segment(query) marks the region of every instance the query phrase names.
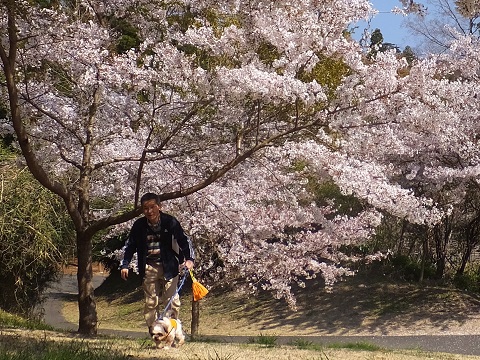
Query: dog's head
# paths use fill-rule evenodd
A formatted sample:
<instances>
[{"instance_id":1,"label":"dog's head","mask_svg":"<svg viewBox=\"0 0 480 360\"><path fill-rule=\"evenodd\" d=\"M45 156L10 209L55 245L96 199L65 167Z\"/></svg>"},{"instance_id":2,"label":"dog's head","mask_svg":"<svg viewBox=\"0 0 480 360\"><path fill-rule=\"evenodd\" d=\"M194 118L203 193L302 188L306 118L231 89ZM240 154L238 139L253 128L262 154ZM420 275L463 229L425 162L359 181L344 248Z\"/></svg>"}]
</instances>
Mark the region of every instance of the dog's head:
<instances>
[{"instance_id":1,"label":"dog's head","mask_svg":"<svg viewBox=\"0 0 480 360\"><path fill-rule=\"evenodd\" d=\"M174 329L170 318L164 317L156 320L153 324L150 329L150 334L152 338L155 343L167 342L171 342L174 337Z\"/></svg>"}]
</instances>

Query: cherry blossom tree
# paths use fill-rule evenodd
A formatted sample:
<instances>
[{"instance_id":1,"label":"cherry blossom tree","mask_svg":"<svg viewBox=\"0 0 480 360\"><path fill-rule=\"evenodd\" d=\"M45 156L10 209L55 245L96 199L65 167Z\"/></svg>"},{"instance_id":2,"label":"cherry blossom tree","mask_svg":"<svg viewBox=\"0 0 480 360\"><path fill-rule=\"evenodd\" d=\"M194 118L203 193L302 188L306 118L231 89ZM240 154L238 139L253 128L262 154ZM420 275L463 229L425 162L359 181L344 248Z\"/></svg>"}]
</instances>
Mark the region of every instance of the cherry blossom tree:
<instances>
[{"instance_id":1,"label":"cherry blossom tree","mask_svg":"<svg viewBox=\"0 0 480 360\"><path fill-rule=\"evenodd\" d=\"M214 236L227 269L238 271L253 285L270 289L294 305L291 285L321 274L328 287L340 276L352 273L341 262L355 260L340 251L342 245L362 243L371 235L380 218L378 209L414 222L433 226L449 210L436 205L428 195L413 192L408 182L421 174L442 184L450 176L463 177L467 170L439 165L435 158L455 148L467 158L475 152L471 132L477 106L468 102L474 88L446 78L453 66L476 59L472 50L468 57L429 59L408 68L406 61L388 51L367 62L360 46L344 34L350 23L369 16L373 10L367 1L220 1L92 1L52 2L47 8L24 1L2 2L2 44L0 54L5 80L4 94L11 108L7 126L11 124L28 167L41 184L62 198L73 221L77 236L79 304L79 333L96 334L97 316L92 284L91 252L93 235L114 225L124 226L139 214L138 201L141 192L156 191L165 202L178 206L177 214L189 223L190 234ZM351 217L335 212L335 204L319 208L308 190L308 176L333 179L342 191L364 200L365 208ZM111 23L118 18L134 27L139 43L125 52L117 48L121 34ZM472 48L466 41L457 45L464 53ZM467 148L459 143L469 140Z\"/></svg>"},{"instance_id":2,"label":"cherry blossom tree","mask_svg":"<svg viewBox=\"0 0 480 360\"><path fill-rule=\"evenodd\" d=\"M407 19L406 25L416 37L422 40L421 45L425 53L440 52L445 52L449 47L451 42L464 36L469 35L479 36L480 5L478 1L474 0L428 0L426 2L428 9L420 17L414 16Z\"/></svg>"}]
</instances>

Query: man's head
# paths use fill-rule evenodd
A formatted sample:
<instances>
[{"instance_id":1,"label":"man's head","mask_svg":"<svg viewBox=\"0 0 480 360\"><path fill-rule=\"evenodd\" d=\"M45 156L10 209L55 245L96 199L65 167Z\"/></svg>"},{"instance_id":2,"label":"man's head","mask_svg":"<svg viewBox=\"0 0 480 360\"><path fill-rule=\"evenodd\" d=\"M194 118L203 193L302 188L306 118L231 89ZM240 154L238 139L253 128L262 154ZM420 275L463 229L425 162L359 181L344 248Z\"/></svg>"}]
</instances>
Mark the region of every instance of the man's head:
<instances>
[{"instance_id":1,"label":"man's head","mask_svg":"<svg viewBox=\"0 0 480 360\"><path fill-rule=\"evenodd\" d=\"M158 223L160 216L160 211L161 207L158 195L154 193L145 193L141 198L141 205L143 214L147 218L150 223L154 224Z\"/></svg>"}]
</instances>

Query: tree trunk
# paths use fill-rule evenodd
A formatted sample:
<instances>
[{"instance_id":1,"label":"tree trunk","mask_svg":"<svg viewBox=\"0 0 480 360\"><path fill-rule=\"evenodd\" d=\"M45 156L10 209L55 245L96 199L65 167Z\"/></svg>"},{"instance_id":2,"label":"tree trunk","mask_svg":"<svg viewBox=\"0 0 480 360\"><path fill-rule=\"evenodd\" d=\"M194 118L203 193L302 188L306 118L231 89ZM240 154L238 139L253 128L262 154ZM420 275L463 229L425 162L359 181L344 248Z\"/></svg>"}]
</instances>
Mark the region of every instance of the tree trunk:
<instances>
[{"instance_id":1,"label":"tree trunk","mask_svg":"<svg viewBox=\"0 0 480 360\"><path fill-rule=\"evenodd\" d=\"M92 237L84 233L77 233L77 246L78 268L77 276L78 288L79 327L77 332L87 335L96 335L98 322L97 316L96 305L94 297L94 290L92 280L93 276L92 263Z\"/></svg>"},{"instance_id":2,"label":"tree trunk","mask_svg":"<svg viewBox=\"0 0 480 360\"><path fill-rule=\"evenodd\" d=\"M480 241L480 216L476 216L475 218L470 221L465 230L465 245L466 243L464 254L463 252L460 268L457 270L456 275L457 276L463 275L467 264L474 249Z\"/></svg>"},{"instance_id":3,"label":"tree trunk","mask_svg":"<svg viewBox=\"0 0 480 360\"><path fill-rule=\"evenodd\" d=\"M192 311L191 330L191 334L192 338L198 336L199 324L199 318L200 308L199 301L194 301L192 298Z\"/></svg>"},{"instance_id":4,"label":"tree trunk","mask_svg":"<svg viewBox=\"0 0 480 360\"><path fill-rule=\"evenodd\" d=\"M441 279L443 278L446 266L446 262L448 246L452 232L452 228L450 218L446 217L442 222L442 223L434 227L433 232L434 239L435 243L436 255L436 270L435 279Z\"/></svg>"},{"instance_id":5,"label":"tree trunk","mask_svg":"<svg viewBox=\"0 0 480 360\"><path fill-rule=\"evenodd\" d=\"M407 225L407 222L404 218L402 221L401 230L398 243L397 246L397 255L401 255L402 254L402 250L404 239L406 229Z\"/></svg>"},{"instance_id":6,"label":"tree trunk","mask_svg":"<svg viewBox=\"0 0 480 360\"><path fill-rule=\"evenodd\" d=\"M429 249L428 248L428 243L429 231L427 231L427 232L425 235L422 248L422 253L421 266L420 270L419 283L422 283L424 279L425 269L426 262Z\"/></svg>"},{"instance_id":7,"label":"tree trunk","mask_svg":"<svg viewBox=\"0 0 480 360\"><path fill-rule=\"evenodd\" d=\"M473 249L468 243L465 251L462 255L462 257L461 264L456 273L456 277L463 275L465 271L466 267L467 264L469 260Z\"/></svg>"}]
</instances>

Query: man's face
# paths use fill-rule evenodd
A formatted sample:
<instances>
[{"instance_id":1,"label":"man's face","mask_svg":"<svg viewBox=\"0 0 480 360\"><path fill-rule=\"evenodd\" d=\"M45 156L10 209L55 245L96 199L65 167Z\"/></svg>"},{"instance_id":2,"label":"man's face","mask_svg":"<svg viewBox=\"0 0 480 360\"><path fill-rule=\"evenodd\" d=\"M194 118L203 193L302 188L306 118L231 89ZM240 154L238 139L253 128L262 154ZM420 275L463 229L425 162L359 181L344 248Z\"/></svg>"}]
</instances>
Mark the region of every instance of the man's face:
<instances>
[{"instance_id":1,"label":"man's face","mask_svg":"<svg viewBox=\"0 0 480 360\"><path fill-rule=\"evenodd\" d=\"M155 224L159 221L160 211L160 207L154 199L142 202L142 209L143 213L150 223Z\"/></svg>"}]
</instances>

